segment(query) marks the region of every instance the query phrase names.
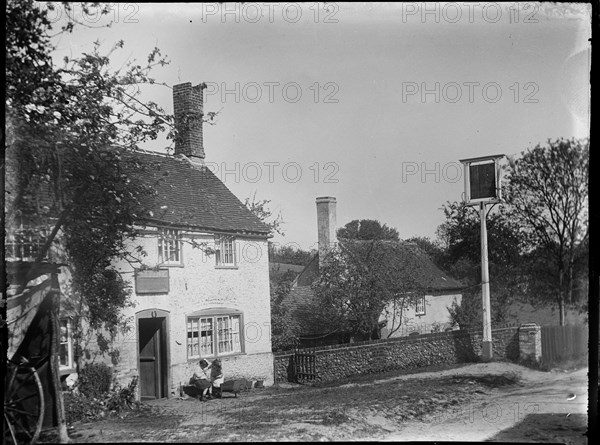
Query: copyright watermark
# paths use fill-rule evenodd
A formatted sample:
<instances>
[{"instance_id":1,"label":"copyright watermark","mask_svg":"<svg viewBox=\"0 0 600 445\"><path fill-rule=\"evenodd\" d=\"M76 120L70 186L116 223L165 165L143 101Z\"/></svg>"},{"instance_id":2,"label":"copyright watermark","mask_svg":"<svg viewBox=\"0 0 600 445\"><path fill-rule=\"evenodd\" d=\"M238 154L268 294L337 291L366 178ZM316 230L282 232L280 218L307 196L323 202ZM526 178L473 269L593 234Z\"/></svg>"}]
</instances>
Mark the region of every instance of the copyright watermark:
<instances>
[{"instance_id":1,"label":"copyright watermark","mask_svg":"<svg viewBox=\"0 0 600 445\"><path fill-rule=\"evenodd\" d=\"M507 22L511 24L524 23L539 23L537 15L540 6L535 3L514 3L502 4L494 2L446 2L442 3L438 2L433 3L427 2L412 2L410 3L403 3L401 9L402 23L414 22L425 23L490 23Z\"/></svg>"},{"instance_id":2,"label":"copyright watermark","mask_svg":"<svg viewBox=\"0 0 600 445\"><path fill-rule=\"evenodd\" d=\"M231 182L239 183L243 182L255 184L260 182L273 183L277 181L281 181L289 183L298 183L303 179L317 183L338 183L339 165L335 162L315 162L309 165L302 165L297 162L289 162L283 163L275 161L269 161L267 162L248 162L244 163L236 162L231 163L223 162L219 163L213 162L205 162L205 166L224 183Z\"/></svg>"},{"instance_id":3,"label":"copyright watermark","mask_svg":"<svg viewBox=\"0 0 600 445\"><path fill-rule=\"evenodd\" d=\"M281 101L289 103L296 103L302 100L307 100L316 103L339 103L338 95L340 88L336 82L315 82L309 85L302 86L299 82L288 82L284 83L275 81L257 82L238 82L228 83L206 82L206 91L204 95L205 103L209 96L213 96L222 103L239 103L243 102L250 103L273 103L277 101Z\"/></svg>"},{"instance_id":4,"label":"copyright watermark","mask_svg":"<svg viewBox=\"0 0 600 445\"><path fill-rule=\"evenodd\" d=\"M431 182L439 183L443 182L452 183L456 183L463 180L463 165L459 162L454 162L442 163L436 162L432 164L424 162L421 163L409 161L401 163L401 179L402 183L406 183L410 180L415 180L422 183Z\"/></svg>"},{"instance_id":5,"label":"copyright watermark","mask_svg":"<svg viewBox=\"0 0 600 445\"><path fill-rule=\"evenodd\" d=\"M406 81L401 84L402 94L402 103L461 103L473 103L477 102L496 103L503 99L518 103L532 104L539 103L538 95L540 88L536 82L514 82L503 87L500 83L492 81L488 82L467 81L461 82L454 81L442 83L438 82L422 82Z\"/></svg>"},{"instance_id":6,"label":"copyright watermark","mask_svg":"<svg viewBox=\"0 0 600 445\"><path fill-rule=\"evenodd\" d=\"M201 10L201 20L203 24L212 21L219 21L223 23L273 23L277 21L288 23L309 22L330 24L339 22L338 15L340 9L338 3L255 3L202 3Z\"/></svg>"},{"instance_id":7,"label":"copyright watermark","mask_svg":"<svg viewBox=\"0 0 600 445\"><path fill-rule=\"evenodd\" d=\"M139 16L140 7L138 3L69 3L68 7L59 2L36 2L36 6L40 9L46 11L46 16L50 23L55 23L61 20L74 20L78 22L90 25L100 24L101 19L115 23L128 23L135 24L139 23Z\"/></svg>"},{"instance_id":8,"label":"copyright watermark","mask_svg":"<svg viewBox=\"0 0 600 445\"><path fill-rule=\"evenodd\" d=\"M503 404L495 402L486 403L476 406L469 402L467 406L462 406L448 407L435 412L433 419L433 423L440 423L447 420L459 420L457 419L467 420L471 423L482 421L493 424L501 422L503 420L512 420L516 423L524 419L527 415L539 412L539 404L531 402L522 403L516 402L509 404Z\"/></svg>"}]
</instances>

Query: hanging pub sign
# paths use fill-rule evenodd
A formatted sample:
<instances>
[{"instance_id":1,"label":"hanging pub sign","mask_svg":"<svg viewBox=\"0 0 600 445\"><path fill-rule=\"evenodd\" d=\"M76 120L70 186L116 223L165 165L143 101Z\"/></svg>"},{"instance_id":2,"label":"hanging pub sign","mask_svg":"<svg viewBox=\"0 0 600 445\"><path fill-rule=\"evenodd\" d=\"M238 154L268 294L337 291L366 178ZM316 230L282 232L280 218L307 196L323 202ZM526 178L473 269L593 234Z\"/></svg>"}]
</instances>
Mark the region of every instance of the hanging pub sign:
<instances>
[{"instance_id":1,"label":"hanging pub sign","mask_svg":"<svg viewBox=\"0 0 600 445\"><path fill-rule=\"evenodd\" d=\"M505 155L491 155L487 156L460 160L464 167L464 183L465 187L464 198L466 205L477 205L481 203L492 203L499 202L501 198L500 178L501 170L499 164L499 160Z\"/></svg>"},{"instance_id":2,"label":"hanging pub sign","mask_svg":"<svg viewBox=\"0 0 600 445\"><path fill-rule=\"evenodd\" d=\"M152 269L138 269L135 273L135 292L138 294L164 294L169 292L169 269L160 269L156 270Z\"/></svg>"}]
</instances>

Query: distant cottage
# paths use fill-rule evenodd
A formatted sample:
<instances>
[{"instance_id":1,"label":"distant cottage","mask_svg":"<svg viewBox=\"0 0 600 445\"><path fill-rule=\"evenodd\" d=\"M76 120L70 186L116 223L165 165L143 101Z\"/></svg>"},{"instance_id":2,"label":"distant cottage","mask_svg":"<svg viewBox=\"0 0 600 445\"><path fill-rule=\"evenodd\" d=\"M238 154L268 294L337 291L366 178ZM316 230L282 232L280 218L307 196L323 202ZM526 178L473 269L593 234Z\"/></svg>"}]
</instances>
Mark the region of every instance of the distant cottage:
<instances>
[{"instance_id":1,"label":"distant cottage","mask_svg":"<svg viewBox=\"0 0 600 445\"><path fill-rule=\"evenodd\" d=\"M382 338L406 336L414 332L423 333L458 328L452 325L447 308L454 302L460 304L462 297L461 291L464 285L443 272L430 260L428 256L415 245L404 242L387 241L381 244L382 253L393 262L409 262L415 279L426 292L413 307L405 308L401 314L391 305L383 310L380 319L378 336ZM335 332L315 317L311 303L316 297L311 286L319 274L320 261L338 241L336 235L336 212L337 200L332 197L321 197L316 199L317 211L318 241L318 252L297 277L293 283L291 291L284 297L282 304L288 311L300 330L300 340L302 345L307 346L341 343L350 340L345 333ZM397 270L402 273L400 266Z\"/></svg>"}]
</instances>

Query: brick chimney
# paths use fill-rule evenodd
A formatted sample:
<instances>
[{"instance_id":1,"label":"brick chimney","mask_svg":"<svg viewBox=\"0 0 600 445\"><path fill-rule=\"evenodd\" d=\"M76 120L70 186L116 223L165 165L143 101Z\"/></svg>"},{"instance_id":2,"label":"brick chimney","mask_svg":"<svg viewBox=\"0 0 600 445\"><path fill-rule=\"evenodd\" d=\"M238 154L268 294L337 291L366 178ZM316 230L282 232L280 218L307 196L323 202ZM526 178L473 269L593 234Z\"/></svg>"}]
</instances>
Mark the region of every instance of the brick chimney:
<instances>
[{"instance_id":1,"label":"brick chimney","mask_svg":"<svg viewBox=\"0 0 600 445\"><path fill-rule=\"evenodd\" d=\"M320 263L322 264L323 259L327 253L336 243L336 198L332 197L319 197L316 199L317 211L318 235L318 247Z\"/></svg>"},{"instance_id":2,"label":"brick chimney","mask_svg":"<svg viewBox=\"0 0 600 445\"><path fill-rule=\"evenodd\" d=\"M179 133L175 141L175 155L184 155L192 160L198 161L202 161L205 156L203 145L203 129L202 125L203 111L203 89L206 88L206 84L202 83L194 87L189 83L178 84L173 87L174 121L175 127Z\"/></svg>"}]
</instances>

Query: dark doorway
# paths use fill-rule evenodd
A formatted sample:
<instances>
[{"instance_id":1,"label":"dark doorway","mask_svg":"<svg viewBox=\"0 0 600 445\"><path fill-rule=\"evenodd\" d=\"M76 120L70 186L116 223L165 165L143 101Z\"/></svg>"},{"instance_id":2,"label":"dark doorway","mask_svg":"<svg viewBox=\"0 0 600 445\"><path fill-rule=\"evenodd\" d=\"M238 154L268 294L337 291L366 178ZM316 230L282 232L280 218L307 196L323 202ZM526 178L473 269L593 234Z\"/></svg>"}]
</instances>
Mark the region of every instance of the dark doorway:
<instances>
[{"instance_id":1,"label":"dark doorway","mask_svg":"<svg viewBox=\"0 0 600 445\"><path fill-rule=\"evenodd\" d=\"M157 317L155 318L142 318L138 319L139 326L139 353L140 365L139 369L140 375L140 394L142 400L156 399L166 397L167 389L166 317Z\"/></svg>"}]
</instances>

